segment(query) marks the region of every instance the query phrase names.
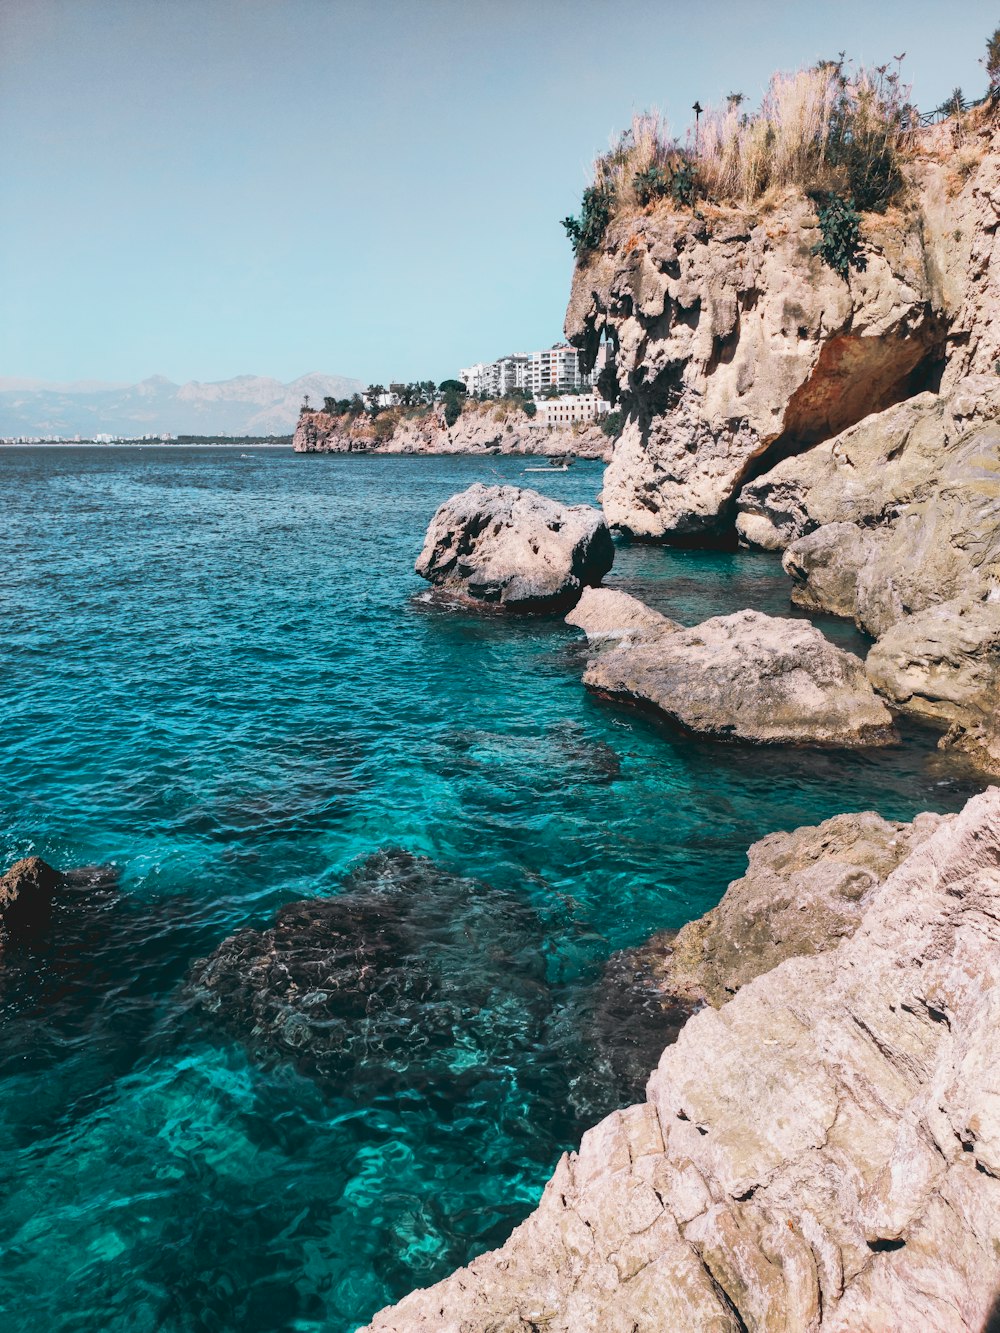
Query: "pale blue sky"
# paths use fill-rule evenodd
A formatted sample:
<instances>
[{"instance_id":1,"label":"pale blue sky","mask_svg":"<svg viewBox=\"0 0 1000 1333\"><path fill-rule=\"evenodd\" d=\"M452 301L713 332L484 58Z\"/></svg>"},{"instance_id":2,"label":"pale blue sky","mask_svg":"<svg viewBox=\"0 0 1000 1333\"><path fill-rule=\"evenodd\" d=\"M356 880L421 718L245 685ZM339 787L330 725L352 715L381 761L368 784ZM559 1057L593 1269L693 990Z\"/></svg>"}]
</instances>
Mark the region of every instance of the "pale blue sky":
<instances>
[{"instance_id":1,"label":"pale blue sky","mask_svg":"<svg viewBox=\"0 0 1000 1333\"><path fill-rule=\"evenodd\" d=\"M369 0L0 0L0 374L58 380L136 380L158 371L176 380L254 373L289 379L313 369L370 379L442 377L468 362L550 343L560 335L572 258L558 219L576 208L592 159L636 111L657 105L681 131L695 97L706 103L739 89L756 101L770 73L847 51L858 61L881 62L900 52L918 105L931 109L957 84L976 97L986 88L979 57L1000 13L994 0L842 0L836 3L735 0Z\"/></svg>"}]
</instances>

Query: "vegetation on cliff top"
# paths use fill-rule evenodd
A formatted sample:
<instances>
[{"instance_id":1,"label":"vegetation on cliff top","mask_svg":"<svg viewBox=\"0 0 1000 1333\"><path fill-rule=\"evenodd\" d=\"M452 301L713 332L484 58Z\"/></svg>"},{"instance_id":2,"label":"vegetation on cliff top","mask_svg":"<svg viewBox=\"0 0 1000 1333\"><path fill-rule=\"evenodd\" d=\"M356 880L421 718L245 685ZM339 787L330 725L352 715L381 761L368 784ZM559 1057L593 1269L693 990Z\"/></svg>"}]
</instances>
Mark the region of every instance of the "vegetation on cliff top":
<instances>
[{"instance_id":1,"label":"vegetation on cliff top","mask_svg":"<svg viewBox=\"0 0 1000 1333\"><path fill-rule=\"evenodd\" d=\"M845 271L844 255L857 254L843 238L857 212L883 212L901 192L908 136L922 121L901 78L901 55L893 63L851 72L842 52L840 57L790 74L774 74L758 111L747 112L742 94L731 93L724 106L704 111L695 103L696 121L683 143L670 135L663 119L656 113L637 115L613 148L595 161L593 182L584 192L580 215L562 220L578 259L598 248L614 215L665 201L669 206L698 209L699 204L750 205L772 192L795 187L816 200L832 228L818 249L840 273ZM1000 27L988 42L986 64L992 90L1000 87ZM967 105L959 91L936 114L961 113Z\"/></svg>"}]
</instances>

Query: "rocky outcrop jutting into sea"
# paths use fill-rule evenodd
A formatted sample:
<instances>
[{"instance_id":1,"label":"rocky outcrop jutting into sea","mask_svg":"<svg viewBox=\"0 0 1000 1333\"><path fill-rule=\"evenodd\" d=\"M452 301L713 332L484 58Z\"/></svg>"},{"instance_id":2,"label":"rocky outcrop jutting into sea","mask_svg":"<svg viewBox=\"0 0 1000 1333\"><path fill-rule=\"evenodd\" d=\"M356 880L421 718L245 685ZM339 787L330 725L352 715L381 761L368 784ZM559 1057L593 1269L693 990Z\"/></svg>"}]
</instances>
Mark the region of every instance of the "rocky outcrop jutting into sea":
<instances>
[{"instance_id":1,"label":"rocky outcrop jutting into sea","mask_svg":"<svg viewBox=\"0 0 1000 1333\"><path fill-rule=\"evenodd\" d=\"M585 586L598 584L614 563L614 545L602 513L585 505L565 506L533 491L511 486L487 486L477 483L442 504L430 522L422 552L416 561L416 572L447 594L466 603L517 612L564 609L575 604Z\"/></svg>"},{"instance_id":2,"label":"rocky outcrop jutting into sea","mask_svg":"<svg viewBox=\"0 0 1000 1333\"><path fill-rule=\"evenodd\" d=\"M610 523L637 537L674 540L703 536L724 528L735 493L761 458L835 434L874 409L903 398L919 369L941 355L945 327L917 231L905 220L887 223L864 273L844 282L811 251L819 233L814 208L803 200L790 202L770 219L741 209L717 210L712 220L676 213L629 216L614 222L599 253L577 267L565 327L570 340L594 356L602 335L611 343L617 390L628 415L605 479L603 503Z\"/></svg>"},{"instance_id":3,"label":"rocky outcrop jutting into sea","mask_svg":"<svg viewBox=\"0 0 1000 1333\"><path fill-rule=\"evenodd\" d=\"M6 946L18 946L31 942L44 932L51 919L54 897L62 882L62 876L38 856L32 856L17 861L0 879L0 958Z\"/></svg>"},{"instance_id":4,"label":"rocky outcrop jutting into sea","mask_svg":"<svg viewBox=\"0 0 1000 1333\"><path fill-rule=\"evenodd\" d=\"M844 746L884 745L895 739L891 713L875 695L860 659L832 644L811 624L746 610L683 630L668 620L637 627L612 645L595 632L600 623L594 615L586 632L597 639L599 652L587 665L583 682L599 695L648 706L687 731L715 738L769 744L802 744Z\"/></svg>"},{"instance_id":5,"label":"rocky outcrop jutting into sea","mask_svg":"<svg viewBox=\"0 0 1000 1333\"><path fill-rule=\"evenodd\" d=\"M810 956L791 957L748 983L721 1009L706 1008L689 1020L649 1081L647 1102L614 1114L584 1136L580 1150L561 1159L537 1210L500 1250L486 1254L435 1287L415 1293L371 1321L371 1333L502 1333L543 1327L553 1333L632 1333L634 1329L856 1333L861 1329L959 1333L982 1329L1000 1282L1000 1074L996 1038L1000 1016L1000 790L992 789L905 841L906 856L878 883L867 879L841 944Z\"/></svg>"},{"instance_id":6,"label":"rocky outcrop jutting into sea","mask_svg":"<svg viewBox=\"0 0 1000 1333\"><path fill-rule=\"evenodd\" d=\"M995 97L974 113L910 135L904 155L906 187L892 208L863 217L861 262L841 277L817 255L818 218L813 204L794 191L753 206L707 204L702 213L665 207L623 213L612 221L600 246L577 264L565 331L588 359L605 337L626 424L607 471L602 499L610 525L644 539L691 542L719 539L735 527L743 543L783 552L796 604L850 618L879 642L871 658L869 677L892 709L942 725L943 744L963 751L988 772L1000 774L1000 396L996 374L1000 346L1000 107Z\"/></svg>"},{"instance_id":7,"label":"rocky outcrop jutting into sea","mask_svg":"<svg viewBox=\"0 0 1000 1333\"><path fill-rule=\"evenodd\" d=\"M413 455L450 454L510 455L515 454L563 456L603 459L610 455L610 441L596 422L547 427L531 420L521 406L511 407L499 402L466 402L458 419L449 427L440 406L411 411L392 409L373 419L367 414L333 414L317 410L302 410L294 435L293 448L300 453L377 453Z\"/></svg>"}]
</instances>

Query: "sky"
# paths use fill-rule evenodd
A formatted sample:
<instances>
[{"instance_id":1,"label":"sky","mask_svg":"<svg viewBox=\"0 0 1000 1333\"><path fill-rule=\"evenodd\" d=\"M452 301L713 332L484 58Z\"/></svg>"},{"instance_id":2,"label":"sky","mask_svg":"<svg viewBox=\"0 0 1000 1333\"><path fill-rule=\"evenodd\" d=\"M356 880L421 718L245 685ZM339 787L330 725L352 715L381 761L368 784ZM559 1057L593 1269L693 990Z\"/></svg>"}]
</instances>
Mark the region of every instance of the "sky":
<instances>
[{"instance_id":1,"label":"sky","mask_svg":"<svg viewBox=\"0 0 1000 1333\"><path fill-rule=\"evenodd\" d=\"M739 90L756 103L773 69L793 69L844 50L859 63L881 63L905 51L902 72L922 110L938 106L956 85L977 98L986 90L980 56L1000 16L995 0L762 0L298 0L0 0L0 377L131 382L158 373L177 381L261 374L287 381L311 370L381 381L447 377L471 362L548 345L560 338L573 258L559 219L576 210L593 160L638 111L657 107L681 133L696 99L707 105Z\"/></svg>"}]
</instances>

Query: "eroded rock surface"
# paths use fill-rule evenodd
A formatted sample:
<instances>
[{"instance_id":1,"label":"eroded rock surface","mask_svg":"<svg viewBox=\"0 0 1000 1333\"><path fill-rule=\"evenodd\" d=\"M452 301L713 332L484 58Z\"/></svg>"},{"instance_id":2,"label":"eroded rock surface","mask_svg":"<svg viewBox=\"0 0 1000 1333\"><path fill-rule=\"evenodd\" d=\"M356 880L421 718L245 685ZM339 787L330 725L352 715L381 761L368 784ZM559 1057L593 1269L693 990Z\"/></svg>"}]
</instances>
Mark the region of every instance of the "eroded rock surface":
<instances>
[{"instance_id":1,"label":"eroded rock surface","mask_svg":"<svg viewBox=\"0 0 1000 1333\"><path fill-rule=\"evenodd\" d=\"M614 545L602 513L585 505L564 506L533 491L511 486L487 486L477 483L440 505L430 524L422 551L416 563L416 572L449 594L471 603L511 611L554 610L574 606L585 586L598 584L614 563Z\"/></svg>"},{"instance_id":2,"label":"eroded rock surface","mask_svg":"<svg viewBox=\"0 0 1000 1333\"><path fill-rule=\"evenodd\" d=\"M730 522L729 504L760 456L830 437L873 410L906 397L917 368L940 352L945 330L926 269L918 227L902 215L880 220L870 243L866 270L844 281L812 252L819 235L813 205L790 196L774 218L739 209L716 209L705 219L665 210L619 219L610 229L600 252L577 268L566 321L567 337L592 356L604 335L615 353L610 373L628 418L606 474L602 501L610 523L635 536L657 540L687 539L713 533Z\"/></svg>"},{"instance_id":3,"label":"eroded rock surface","mask_svg":"<svg viewBox=\"0 0 1000 1333\"><path fill-rule=\"evenodd\" d=\"M583 683L602 695L651 707L688 731L717 738L765 743L852 746L887 744L894 739L891 715L872 690L860 659L834 646L808 622L771 617L752 610L714 618L692 629L678 629L623 642L598 654L587 666Z\"/></svg>"},{"instance_id":4,"label":"eroded rock surface","mask_svg":"<svg viewBox=\"0 0 1000 1333\"><path fill-rule=\"evenodd\" d=\"M1000 790L991 789L936 825L861 902L861 918L851 937L815 956L791 958L747 984L721 1009L705 1008L688 1021L650 1079L647 1103L612 1115L584 1136L579 1152L562 1158L535 1213L499 1249L374 1318L371 1333L522 1333L541 1326L555 1333L634 1333L635 1329L787 1333L919 1329L924 1333L980 1333L1000 1280L1000 1062L995 1058L1000 992Z\"/></svg>"},{"instance_id":5,"label":"eroded rock surface","mask_svg":"<svg viewBox=\"0 0 1000 1333\"><path fill-rule=\"evenodd\" d=\"M680 627L667 617L626 592L616 589L600 587L584 589L578 604L566 617L566 624L582 629L591 645L600 646L619 642L623 640L670 632Z\"/></svg>"}]
</instances>

